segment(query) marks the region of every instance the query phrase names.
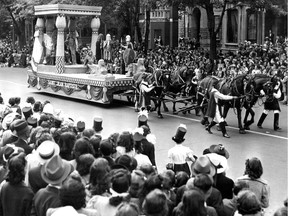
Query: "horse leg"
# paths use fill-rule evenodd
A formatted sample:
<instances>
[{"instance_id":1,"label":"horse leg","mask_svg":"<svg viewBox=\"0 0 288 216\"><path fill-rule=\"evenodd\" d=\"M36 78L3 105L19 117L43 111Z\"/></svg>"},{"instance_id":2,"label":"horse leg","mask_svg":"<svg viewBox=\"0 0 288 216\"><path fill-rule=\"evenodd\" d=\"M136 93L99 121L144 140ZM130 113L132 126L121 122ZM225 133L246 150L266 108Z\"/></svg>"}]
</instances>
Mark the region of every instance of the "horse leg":
<instances>
[{"instance_id":1,"label":"horse leg","mask_svg":"<svg viewBox=\"0 0 288 216\"><path fill-rule=\"evenodd\" d=\"M250 125L254 123L255 112L254 112L252 108L247 108L245 113L244 124L244 129L246 130L250 130ZM250 113L251 117L251 119L249 121L247 120Z\"/></svg>"},{"instance_id":2,"label":"horse leg","mask_svg":"<svg viewBox=\"0 0 288 216\"><path fill-rule=\"evenodd\" d=\"M163 118L163 115L161 113L161 98L160 98L157 100L158 104L157 102L158 106L157 104L158 109L157 112L158 116L156 117L161 118Z\"/></svg>"},{"instance_id":3,"label":"horse leg","mask_svg":"<svg viewBox=\"0 0 288 216\"><path fill-rule=\"evenodd\" d=\"M241 118L242 118L241 114L242 110L240 107L237 107L237 115L238 121L239 133L241 134L245 134L246 133L244 127L243 129L242 120Z\"/></svg>"},{"instance_id":4,"label":"horse leg","mask_svg":"<svg viewBox=\"0 0 288 216\"><path fill-rule=\"evenodd\" d=\"M162 104L163 102L163 106L164 112L169 112L169 110L165 102L165 100L163 100Z\"/></svg>"}]
</instances>

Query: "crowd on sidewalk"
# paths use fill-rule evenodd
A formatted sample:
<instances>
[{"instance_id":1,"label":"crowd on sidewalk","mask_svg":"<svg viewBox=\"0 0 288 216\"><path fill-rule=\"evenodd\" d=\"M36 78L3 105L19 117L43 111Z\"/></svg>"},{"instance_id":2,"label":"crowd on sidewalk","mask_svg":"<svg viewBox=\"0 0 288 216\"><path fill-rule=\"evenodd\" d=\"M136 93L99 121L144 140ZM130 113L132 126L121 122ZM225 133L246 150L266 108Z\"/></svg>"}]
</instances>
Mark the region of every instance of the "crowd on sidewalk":
<instances>
[{"instance_id":1,"label":"crowd on sidewalk","mask_svg":"<svg viewBox=\"0 0 288 216\"><path fill-rule=\"evenodd\" d=\"M233 215L263 215L269 204L270 191L269 183L261 177L264 171L261 160L255 157L249 158L245 161L244 175L234 180L225 175L229 165L229 152L222 144L212 145L207 143L202 155L196 155L185 143L186 125L180 124L170 142L175 142L175 146L167 152L169 162L164 170L158 170L155 158L155 145L161 144L161 139L157 136L157 141L150 128L146 111L139 112L138 123L133 131L119 129L118 133L114 133L107 137L102 137L101 132L106 129L102 127L103 117L94 117L92 128L86 128L87 123L81 119L73 120L68 113L55 108L52 101L35 101L34 97L29 97L23 102L21 97L5 98L5 92L0 99L1 138L0 163L0 215L35 215L39 216L76 215L100 215L104 216L141 215L151 216L214 215L224 216ZM285 205L273 215L287 215L287 199ZM191 167L186 161L191 161Z\"/></svg>"}]
</instances>

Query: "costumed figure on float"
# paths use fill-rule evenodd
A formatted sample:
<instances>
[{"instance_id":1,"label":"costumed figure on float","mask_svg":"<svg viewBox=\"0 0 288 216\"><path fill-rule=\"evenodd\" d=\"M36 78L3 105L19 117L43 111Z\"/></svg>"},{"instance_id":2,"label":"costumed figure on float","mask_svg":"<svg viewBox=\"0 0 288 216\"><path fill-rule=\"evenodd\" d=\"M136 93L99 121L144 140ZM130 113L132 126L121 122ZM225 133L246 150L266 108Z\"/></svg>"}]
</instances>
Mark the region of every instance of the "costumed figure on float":
<instances>
[{"instance_id":1,"label":"costumed figure on float","mask_svg":"<svg viewBox=\"0 0 288 216\"><path fill-rule=\"evenodd\" d=\"M77 39L79 36L76 30L76 22L75 17L70 17L69 24L68 23L69 30L69 34L67 36L66 42L67 42L71 57L71 63L74 64L72 65L77 64L76 55L76 51L78 48L78 41Z\"/></svg>"},{"instance_id":2,"label":"costumed figure on float","mask_svg":"<svg viewBox=\"0 0 288 216\"><path fill-rule=\"evenodd\" d=\"M55 63L55 46L57 39L57 29L54 28L55 24L55 21L53 17L48 17L46 20L46 25L45 23L46 28L46 32L44 35L45 54L45 58L44 59L43 64L50 65L54 65Z\"/></svg>"},{"instance_id":3,"label":"costumed figure on float","mask_svg":"<svg viewBox=\"0 0 288 216\"><path fill-rule=\"evenodd\" d=\"M95 56L97 61L101 59L103 59L103 49L104 37L102 33L98 35L96 43L96 54Z\"/></svg>"},{"instance_id":4,"label":"costumed figure on float","mask_svg":"<svg viewBox=\"0 0 288 216\"><path fill-rule=\"evenodd\" d=\"M123 53L123 58L125 65L125 71L127 71L126 76L131 77L133 76L133 65L132 63L134 62L136 55L135 51L133 49L133 45L131 41L130 41L131 39L129 35L127 35L126 38L126 45L128 46L124 46L126 48ZM123 44L122 46L123 47Z\"/></svg>"}]
</instances>

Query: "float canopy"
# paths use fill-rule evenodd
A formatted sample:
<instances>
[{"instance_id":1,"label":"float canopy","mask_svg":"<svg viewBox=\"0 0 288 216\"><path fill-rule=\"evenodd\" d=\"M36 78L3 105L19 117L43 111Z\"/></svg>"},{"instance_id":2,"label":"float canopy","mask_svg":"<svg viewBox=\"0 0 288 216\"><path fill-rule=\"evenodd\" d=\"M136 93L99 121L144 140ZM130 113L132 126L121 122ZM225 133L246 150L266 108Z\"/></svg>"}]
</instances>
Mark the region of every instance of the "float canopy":
<instances>
[{"instance_id":1,"label":"float canopy","mask_svg":"<svg viewBox=\"0 0 288 216\"><path fill-rule=\"evenodd\" d=\"M61 4L51 4L49 5L42 5L34 6L34 13L36 16L49 15L56 15L61 14L75 16L100 16L101 14L102 7L94 6L73 5Z\"/></svg>"}]
</instances>

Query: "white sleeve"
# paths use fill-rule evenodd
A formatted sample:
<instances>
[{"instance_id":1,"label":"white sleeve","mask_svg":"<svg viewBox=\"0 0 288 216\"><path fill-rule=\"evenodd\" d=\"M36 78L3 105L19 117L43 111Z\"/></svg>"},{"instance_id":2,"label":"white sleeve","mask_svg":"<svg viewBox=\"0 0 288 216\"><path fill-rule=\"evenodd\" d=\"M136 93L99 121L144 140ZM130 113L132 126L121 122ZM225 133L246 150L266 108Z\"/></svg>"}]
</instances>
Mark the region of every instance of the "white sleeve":
<instances>
[{"instance_id":1,"label":"white sleeve","mask_svg":"<svg viewBox=\"0 0 288 216\"><path fill-rule=\"evenodd\" d=\"M279 88L276 93L273 94L273 96L277 99L279 99L281 96L281 92L280 88Z\"/></svg>"},{"instance_id":2,"label":"white sleeve","mask_svg":"<svg viewBox=\"0 0 288 216\"><path fill-rule=\"evenodd\" d=\"M233 96L227 95L225 95L223 94L218 91L216 91L214 95L216 98L223 100L232 100L233 98Z\"/></svg>"}]
</instances>

